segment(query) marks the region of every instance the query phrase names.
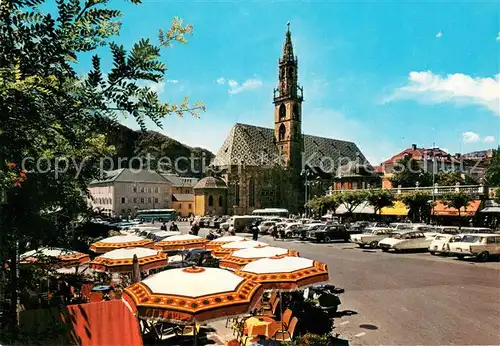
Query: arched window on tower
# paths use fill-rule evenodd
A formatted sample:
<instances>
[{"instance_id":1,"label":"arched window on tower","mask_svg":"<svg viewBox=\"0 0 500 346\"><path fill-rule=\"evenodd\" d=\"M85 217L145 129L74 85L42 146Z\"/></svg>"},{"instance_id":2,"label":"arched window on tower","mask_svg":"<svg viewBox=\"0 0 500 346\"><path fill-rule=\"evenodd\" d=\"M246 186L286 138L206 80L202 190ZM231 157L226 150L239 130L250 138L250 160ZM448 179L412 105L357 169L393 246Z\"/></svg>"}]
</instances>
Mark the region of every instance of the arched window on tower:
<instances>
[{"instance_id":1,"label":"arched window on tower","mask_svg":"<svg viewBox=\"0 0 500 346\"><path fill-rule=\"evenodd\" d=\"M214 203L214 199L212 195L210 195L208 199L208 205L209 207L213 207Z\"/></svg>"},{"instance_id":2,"label":"arched window on tower","mask_svg":"<svg viewBox=\"0 0 500 346\"><path fill-rule=\"evenodd\" d=\"M298 120L299 120L299 108L297 103L294 103L293 106L292 111L293 119Z\"/></svg>"},{"instance_id":3,"label":"arched window on tower","mask_svg":"<svg viewBox=\"0 0 500 346\"><path fill-rule=\"evenodd\" d=\"M223 205L223 200L222 196L219 196L218 201L219 208L220 207L224 206Z\"/></svg>"},{"instance_id":4,"label":"arched window on tower","mask_svg":"<svg viewBox=\"0 0 500 346\"><path fill-rule=\"evenodd\" d=\"M239 183L236 183L235 186L235 205L237 205L237 207L240 203L240 188Z\"/></svg>"},{"instance_id":5,"label":"arched window on tower","mask_svg":"<svg viewBox=\"0 0 500 346\"><path fill-rule=\"evenodd\" d=\"M254 207L255 205L255 183L254 178L250 178L249 183L249 205L250 207Z\"/></svg>"},{"instance_id":6,"label":"arched window on tower","mask_svg":"<svg viewBox=\"0 0 500 346\"><path fill-rule=\"evenodd\" d=\"M284 124L281 124L279 128L278 135L278 140L281 141L285 140L286 132L286 128Z\"/></svg>"},{"instance_id":7,"label":"arched window on tower","mask_svg":"<svg viewBox=\"0 0 500 346\"><path fill-rule=\"evenodd\" d=\"M281 104L279 108L279 116L280 120L282 120L286 118L286 108L284 104Z\"/></svg>"}]
</instances>

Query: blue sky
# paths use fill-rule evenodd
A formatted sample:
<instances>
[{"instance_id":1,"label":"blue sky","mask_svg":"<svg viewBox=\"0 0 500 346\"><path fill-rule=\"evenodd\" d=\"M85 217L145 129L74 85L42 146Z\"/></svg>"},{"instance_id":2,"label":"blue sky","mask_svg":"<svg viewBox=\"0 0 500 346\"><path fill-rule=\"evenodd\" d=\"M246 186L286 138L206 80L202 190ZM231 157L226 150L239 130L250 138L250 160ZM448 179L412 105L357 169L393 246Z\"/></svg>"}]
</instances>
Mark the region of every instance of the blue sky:
<instances>
[{"instance_id":1,"label":"blue sky","mask_svg":"<svg viewBox=\"0 0 500 346\"><path fill-rule=\"evenodd\" d=\"M285 35L286 23L290 21L294 48L299 60L299 82L304 86L303 127L304 133L354 141L373 164L377 164L414 143L431 148L432 143L453 153L497 147L500 135L499 98L500 35L498 2L443 2L287 2L241 1L237 2L147 1L138 6L116 2L124 12L122 32L117 41L128 46L144 36L156 40L158 28L168 29L172 18L177 15L195 27L187 45L177 45L164 51L164 58L169 69L165 83L155 86L163 100L177 102L187 95L206 104L208 110L198 118L170 116L164 120L163 133L191 146L201 146L216 152L235 122L240 122L269 127L273 126L272 90L277 84L277 65ZM122 119L127 126L135 127L131 119Z\"/></svg>"}]
</instances>

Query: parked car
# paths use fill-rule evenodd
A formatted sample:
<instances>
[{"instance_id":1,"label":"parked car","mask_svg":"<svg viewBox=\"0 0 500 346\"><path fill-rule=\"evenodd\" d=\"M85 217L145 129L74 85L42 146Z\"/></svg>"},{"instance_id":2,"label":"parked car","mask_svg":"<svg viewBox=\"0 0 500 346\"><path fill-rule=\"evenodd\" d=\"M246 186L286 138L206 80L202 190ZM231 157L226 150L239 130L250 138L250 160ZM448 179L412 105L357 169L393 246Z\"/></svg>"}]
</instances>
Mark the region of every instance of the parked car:
<instances>
[{"instance_id":1,"label":"parked car","mask_svg":"<svg viewBox=\"0 0 500 346\"><path fill-rule=\"evenodd\" d=\"M462 235L451 234L447 234L443 233L444 234L437 234L434 238L429 246L429 251L431 255L448 255L450 248L450 243L456 242L462 240Z\"/></svg>"},{"instance_id":2,"label":"parked car","mask_svg":"<svg viewBox=\"0 0 500 346\"><path fill-rule=\"evenodd\" d=\"M322 242L320 241L329 242L332 240L343 240L347 242L350 237L348 231L344 225L323 225L325 226L320 226L317 230L309 231L307 238L313 241Z\"/></svg>"},{"instance_id":3,"label":"parked car","mask_svg":"<svg viewBox=\"0 0 500 346\"><path fill-rule=\"evenodd\" d=\"M269 230L272 226L276 225L276 221L269 221L265 220L258 226L259 232L259 233L263 234L267 234Z\"/></svg>"},{"instance_id":4,"label":"parked car","mask_svg":"<svg viewBox=\"0 0 500 346\"><path fill-rule=\"evenodd\" d=\"M211 250L197 249L192 249L190 250L186 250L178 254L174 257L178 257L176 261L169 262L167 269L168 269L197 266L198 267L204 267L212 266L212 264L218 260L211 255Z\"/></svg>"},{"instance_id":5,"label":"parked car","mask_svg":"<svg viewBox=\"0 0 500 346\"><path fill-rule=\"evenodd\" d=\"M386 252L392 249L398 252L406 250L427 250L432 242L433 238L426 237L423 232L419 231L399 231L394 233L389 237L381 240L378 245L382 250L382 251Z\"/></svg>"},{"instance_id":6,"label":"parked car","mask_svg":"<svg viewBox=\"0 0 500 346\"><path fill-rule=\"evenodd\" d=\"M292 238L294 230L299 229L297 228L303 227L303 224L301 223L289 223L283 228L284 236L287 238Z\"/></svg>"},{"instance_id":7,"label":"parked car","mask_svg":"<svg viewBox=\"0 0 500 346\"><path fill-rule=\"evenodd\" d=\"M450 255L462 259L467 256L474 257L482 261L487 261L491 256L500 256L500 235L491 233L478 233L474 234L465 234L460 241L450 244Z\"/></svg>"},{"instance_id":8,"label":"parked car","mask_svg":"<svg viewBox=\"0 0 500 346\"><path fill-rule=\"evenodd\" d=\"M307 235L309 231L314 231L319 229L320 227L325 225L325 223L309 223L311 224L306 224L293 230L293 236L295 237L299 237L303 240L307 238Z\"/></svg>"},{"instance_id":9,"label":"parked car","mask_svg":"<svg viewBox=\"0 0 500 346\"><path fill-rule=\"evenodd\" d=\"M351 234L350 238L352 242L356 243L359 247L364 248L365 246L369 246L372 248L377 248L379 241L386 238L394 233L394 229L389 228L387 227L383 228L379 227L370 227L366 228L364 232L360 234Z\"/></svg>"}]
</instances>

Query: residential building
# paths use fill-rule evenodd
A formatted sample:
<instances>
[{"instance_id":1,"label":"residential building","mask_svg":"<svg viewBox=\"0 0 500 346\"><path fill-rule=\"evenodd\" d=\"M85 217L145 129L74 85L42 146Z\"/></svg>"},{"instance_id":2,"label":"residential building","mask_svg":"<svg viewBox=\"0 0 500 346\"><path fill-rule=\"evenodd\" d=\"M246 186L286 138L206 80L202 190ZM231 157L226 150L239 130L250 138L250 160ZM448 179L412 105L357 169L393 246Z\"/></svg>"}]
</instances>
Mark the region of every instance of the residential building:
<instances>
[{"instance_id":1,"label":"residential building","mask_svg":"<svg viewBox=\"0 0 500 346\"><path fill-rule=\"evenodd\" d=\"M172 208L177 210L180 216L187 217L195 214L195 197L193 188L198 182L198 178L187 177L183 177L173 174L166 174L162 173L161 175L166 179L171 182L172 186Z\"/></svg>"},{"instance_id":2,"label":"residential building","mask_svg":"<svg viewBox=\"0 0 500 346\"><path fill-rule=\"evenodd\" d=\"M156 172L145 170L136 170L123 168L117 170L109 171L105 171L102 179L93 181L89 186L89 191L92 198L88 201L93 209L101 211L107 215L127 217L134 216L137 210L148 209L155 209L172 208L172 183Z\"/></svg>"}]
</instances>

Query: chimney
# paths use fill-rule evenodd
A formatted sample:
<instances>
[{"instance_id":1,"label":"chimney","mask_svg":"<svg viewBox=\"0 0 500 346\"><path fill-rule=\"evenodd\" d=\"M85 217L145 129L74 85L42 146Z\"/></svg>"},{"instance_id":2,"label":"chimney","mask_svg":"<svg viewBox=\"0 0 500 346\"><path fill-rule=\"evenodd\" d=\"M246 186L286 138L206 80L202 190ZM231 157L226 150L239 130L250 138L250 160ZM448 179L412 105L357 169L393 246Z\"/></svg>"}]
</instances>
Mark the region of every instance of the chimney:
<instances>
[{"instance_id":1,"label":"chimney","mask_svg":"<svg viewBox=\"0 0 500 346\"><path fill-rule=\"evenodd\" d=\"M415 150L417 149L417 145L416 144L412 144L412 149Z\"/></svg>"}]
</instances>

